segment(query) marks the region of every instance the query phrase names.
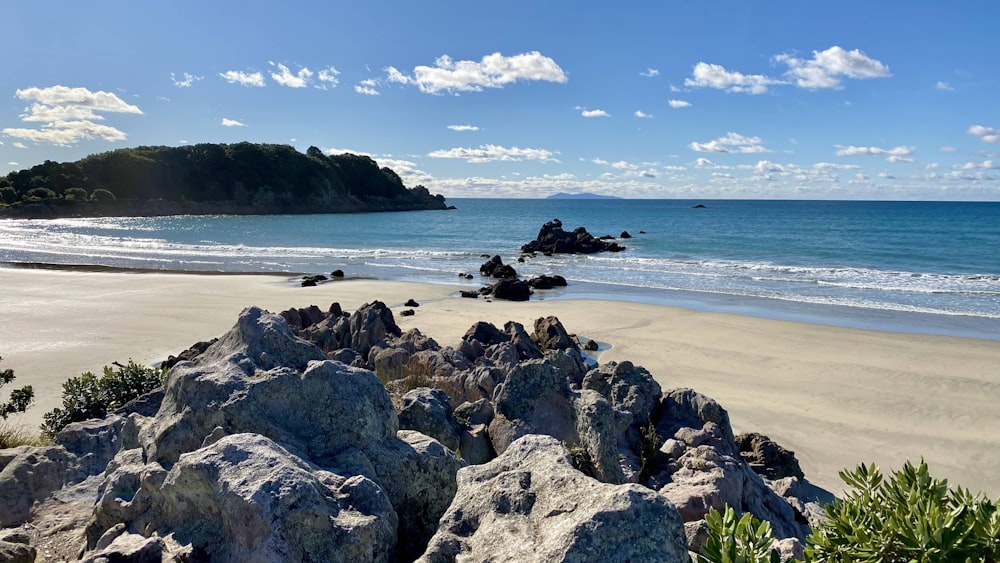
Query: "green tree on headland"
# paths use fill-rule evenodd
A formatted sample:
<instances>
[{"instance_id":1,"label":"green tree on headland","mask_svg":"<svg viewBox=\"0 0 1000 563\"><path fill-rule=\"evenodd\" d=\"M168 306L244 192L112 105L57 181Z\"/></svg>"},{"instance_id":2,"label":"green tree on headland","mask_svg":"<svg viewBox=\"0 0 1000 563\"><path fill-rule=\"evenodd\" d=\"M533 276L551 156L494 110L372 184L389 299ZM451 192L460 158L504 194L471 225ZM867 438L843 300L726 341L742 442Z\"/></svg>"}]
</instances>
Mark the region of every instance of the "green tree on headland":
<instances>
[{"instance_id":1,"label":"green tree on headland","mask_svg":"<svg viewBox=\"0 0 1000 563\"><path fill-rule=\"evenodd\" d=\"M30 385L11 391L9 399L6 402L0 403L0 419L4 419L13 414L24 412L33 401L34 397L33 389ZM0 371L0 388L7 384L11 383L15 378L14 371L10 368Z\"/></svg>"}]
</instances>

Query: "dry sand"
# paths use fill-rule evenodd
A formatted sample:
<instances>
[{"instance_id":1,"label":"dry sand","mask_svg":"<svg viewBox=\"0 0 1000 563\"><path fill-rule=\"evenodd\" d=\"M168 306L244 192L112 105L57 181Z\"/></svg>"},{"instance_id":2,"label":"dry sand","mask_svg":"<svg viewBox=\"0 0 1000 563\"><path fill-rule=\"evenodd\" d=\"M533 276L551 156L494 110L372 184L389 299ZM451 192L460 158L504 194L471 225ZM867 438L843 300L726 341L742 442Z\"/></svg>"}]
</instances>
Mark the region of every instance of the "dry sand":
<instances>
[{"instance_id":1,"label":"dry sand","mask_svg":"<svg viewBox=\"0 0 1000 563\"><path fill-rule=\"evenodd\" d=\"M274 311L315 304L324 309L336 300L348 311L378 298L392 308L402 329L415 327L444 345L455 345L471 323L483 319L499 325L511 319L530 327L538 316L558 315L569 331L603 343L600 362L630 360L647 368L664 388L691 387L719 401L729 411L736 432L759 431L795 451L809 480L835 492L842 490L837 470L872 460L887 470L923 456L936 474L996 498L1000 490L1000 341L865 331L624 302L554 299L517 303L462 299L452 286L363 280L337 281L306 289L281 276L219 276L145 273L109 273L0 269L0 351L4 367L16 370L15 386L33 385L37 404L11 422L35 426L44 412L59 405L61 382L84 371L96 372L113 361L157 362L197 341L216 337L232 326L240 309L252 304ZM412 318L397 315L409 297L421 304Z\"/></svg>"}]
</instances>

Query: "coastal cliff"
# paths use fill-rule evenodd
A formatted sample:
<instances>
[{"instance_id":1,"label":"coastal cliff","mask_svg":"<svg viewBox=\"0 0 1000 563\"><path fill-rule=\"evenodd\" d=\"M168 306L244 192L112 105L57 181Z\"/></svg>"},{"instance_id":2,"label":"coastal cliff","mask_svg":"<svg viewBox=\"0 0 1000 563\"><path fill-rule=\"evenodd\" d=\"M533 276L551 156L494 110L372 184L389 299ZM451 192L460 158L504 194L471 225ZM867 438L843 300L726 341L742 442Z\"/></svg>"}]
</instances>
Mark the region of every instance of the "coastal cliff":
<instances>
[{"instance_id":1,"label":"coastal cliff","mask_svg":"<svg viewBox=\"0 0 1000 563\"><path fill-rule=\"evenodd\" d=\"M61 163L49 161L31 168L10 173L0 181L0 218L51 218L81 216L154 216L184 214L278 214L337 213L447 209L443 196L430 194L423 186L407 188L397 174L388 167L380 167L372 158L352 154L326 155L314 146L304 154L287 145L243 143L233 144L204 144L176 147L137 147L92 155L75 162Z\"/></svg>"}]
</instances>

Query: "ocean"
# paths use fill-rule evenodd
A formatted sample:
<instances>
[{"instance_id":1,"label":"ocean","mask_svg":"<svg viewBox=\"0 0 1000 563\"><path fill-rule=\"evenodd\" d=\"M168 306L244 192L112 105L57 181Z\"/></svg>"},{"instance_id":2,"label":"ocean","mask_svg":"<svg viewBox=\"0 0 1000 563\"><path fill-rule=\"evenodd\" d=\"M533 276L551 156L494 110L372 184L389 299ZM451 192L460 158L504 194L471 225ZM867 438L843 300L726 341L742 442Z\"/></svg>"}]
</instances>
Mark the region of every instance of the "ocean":
<instances>
[{"instance_id":1,"label":"ocean","mask_svg":"<svg viewBox=\"0 0 1000 563\"><path fill-rule=\"evenodd\" d=\"M537 293L538 299L593 298L628 300L841 326L1000 339L1000 202L878 202L862 201L453 199L456 210L342 215L246 216L185 216L146 218L90 218L0 221L0 263L33 263L215 272L327 273L340 268L350 277L416 281L480 287L478 269L485 256L498 254L525 276L547 273L565 276L571 284L565 289ZM632 233L624 252L592 255L537 257L518 264L519 246L535 238L543 222L559 217L567 231L581 225L596 236ZM458 278L464 271L477 276L469 281Z\"/></svg>"}]
</instances>

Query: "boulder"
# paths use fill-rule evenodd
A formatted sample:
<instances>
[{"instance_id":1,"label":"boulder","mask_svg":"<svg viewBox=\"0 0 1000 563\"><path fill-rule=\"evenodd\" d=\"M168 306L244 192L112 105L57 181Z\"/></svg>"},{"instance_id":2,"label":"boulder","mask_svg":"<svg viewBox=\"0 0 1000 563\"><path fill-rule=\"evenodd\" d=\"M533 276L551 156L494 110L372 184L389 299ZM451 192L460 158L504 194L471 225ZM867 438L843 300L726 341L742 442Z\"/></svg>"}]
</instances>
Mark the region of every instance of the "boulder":
<instances>
[{"instance_id":1,"label":"boulder","mask_svg":"<svg viewBox=\"0 0 1000 563\"><path fill-rule=\"evenodd\" d=\"M463 298L470 298L475 299L479 297L480 293L477 291L464 290L460 290L460 296Z\"/></svg>"},{"instance_id":2,"label":"boulder","mask_svg":"<svg viewBox=\"0 0 1000 563\"><path fill-rule=\"evenodd\" d=\"M338 270L334 270L331 274L331 277L337 279L341 279L345 277L343 270L337 269Z\"/></svg>"},{"instance_id":3,"label":"boulder","mask_svg":"<svg viewBox=\"0 0 1000 563\"><path fill-rule=\"evenodd\" d=\"M569 454L559 440L549 436L527 435L511 444L504 454L489 463L463 468L458 475L458 494L440 522L440 526L420 560L428 563L460 560L481 561L580 561L687 562L688 558L683 525L671 504L650 490L633 484L615 485L600 483L575 469Z\"/></svg>"},{"instance_id":4,"label":"boulder","mask_svg":"<svg viewBox=\"0 0 1000 563\"><path fill-rule=\"evenodd\" d=\"M413 298L407 300L404 304L404 306L409 307L419 307L419 303L414 300Z\"/></svg>"},{"instance_id":5,"label":"boulder","mask_svg":"<svg viewBox=\"0 0 1000 563\"><path fill-rule=\"evenodd\" d=\"M550 317L539 318L535 320L533 338L542 351L576 349L577 345L569 335L557 317L549 316Z\"/></svg>"},{"instance_id":6,"label":"boulder","mask_svg":"<svg viewBox=\"0 0 1000 563\"><path fill-rule=\"evenodd\" d=\"M515 269L509 265L505 265L499 255L495 255L486 262L480 266L480 271L481 275L488 277L499 279L504 279L511 278L516 279L518 275Z\"/></svg>"},{"instance_id":7,"label":"boulder","mask_svg":"<svg viewBox=\"0 0 1000 563\"><path fill-rule=\"evenodd\" d=\"M0 528L15 526L25 522L29 517L32 506L64 486L78 481L84 478L79 469L76 457L61 446L33 447L28 446L0 450L5 458L0 466Z\"/></svg>"},{"instance_id":8,"label":"boulder","mask_svg":"<svg viewBox=\"0 0 1000 563\"><path fill-rule=\"evenodd\" d=\"M512 301L525 301L529 300L532 293L530 286L526 281L513 278L504 278L485 289L485 295L491 295L496 298Z\"/></svg>"},{"instance_id":9,"label":"boulder","mask_svg":"<svg viewBox=\"0 0 1000 563\"><path fill-rule=\"evenodd\" d=\"M588 233L585 228L580 227L569 233L562 229L562 222L555 218L553 221L547 222L542 226L535 240L522 246L521 251L526 253L539 252L549 255L555 253L589 254L604 251L618 252L626 248L616 243L599 239Z\"/></svg>"},{"instance_id":10,"label":"boulder","mask_svg":"<svg viewBox=\"0 0 1000 563\"><path fill-rule=\"evenodd\" d=\"M735 437L740 454L755 472L771 480L793 477L804 480L804 475L795 456L794 452L787 450L766 436L758 433L744 433Z\"/></svg>"},{"instance_id":11,"label":"boulder","mask_svg":"<svg viewBox=\"0 0 1000 563\"><path fill-rule=\"evenodd\" d=\"M121 435L126 419L122 416L113 414L101 419L93 419L81 422L70 423L61 430L55 437L55 442L77 458L73 461L78 465L82 477L100 474L122 447Z\"/></svg>"},{"instance_id":12,"label":"boulder","mask_svg":"<svg viewBox=\"0 0 1000 563\"><path fill-rule=\"evenodd\" d=\"M626 239L633 238L633 236L627 231L622 231L619 237L619 238Z\"/></svg>"},{"instance_id":13,"label":"boulder","mask_svg":"<svg viewBox=\"0 0 1000 563\"><path fill-rule=\"evenodd\" d=\"M453 417L448 395L441 390L422 387L406 392L401 399L402 405L398 415L400 429L420 432L437 440L446 447L454 451L459 448L459 438L457 430L457 425Z\"/></svg>"},{"instance_id":14,"label":"boulder","mask_svg":"<svg viewBox=\"0 0 1000 563\"><path fill-rule=\"evenodd\" d=\"M320 322L327 317L316 305L312 305L306 308L294 308L283 311L278 315L284 318L291 328L296 331L305 329Z\"/></svg>"},{"instance_id":15,"label":"boulder","mask_svg":"<svg viewBox=\"0 0 1000 563\"><path fill-rule=\"evenodd\" d=\"M350 318L351 348L357 351L366 357L371 347L391 336L400 336L402 332L395 322L391 311L382 301L373 301L372 303L363 305Z\"/></svg>"},{"instance_id":16,"label":"boulder","mask_svg":"<svg viewBox=\"0 0 1000 563\"><path fill-rule=\"evenodd\" d=\"M557 275L541 275L531 278L528 282L529 286L534 289L552 289L556 287L567 287L567 282L563 276Z\"/></svg>"},{"instance_id":17,"label":"boulder","mask_svg":"<svg viewBox=\"0 0 1000 563\"><path fill-rule=\"evenodd\" d=\"M168 369L182 361L188 361L192 360L206 349L218 339L213 339L208 341L197 342L188 349L181 352L176 356L171 355L165 360L159 366L164 369Z\"/></svg>"},{"instance_id":18,"label":"boulder","mask_svg":"<svg viewBox=\"0 0 1000 563\"><path fill-rule=\"evenodd\" d=\"M7 563L32 563L36 560L37 552L35 548L28 545L26 541L13 541L8 537L0 539L0 561Z\"/></svg>"}]
</instances>

